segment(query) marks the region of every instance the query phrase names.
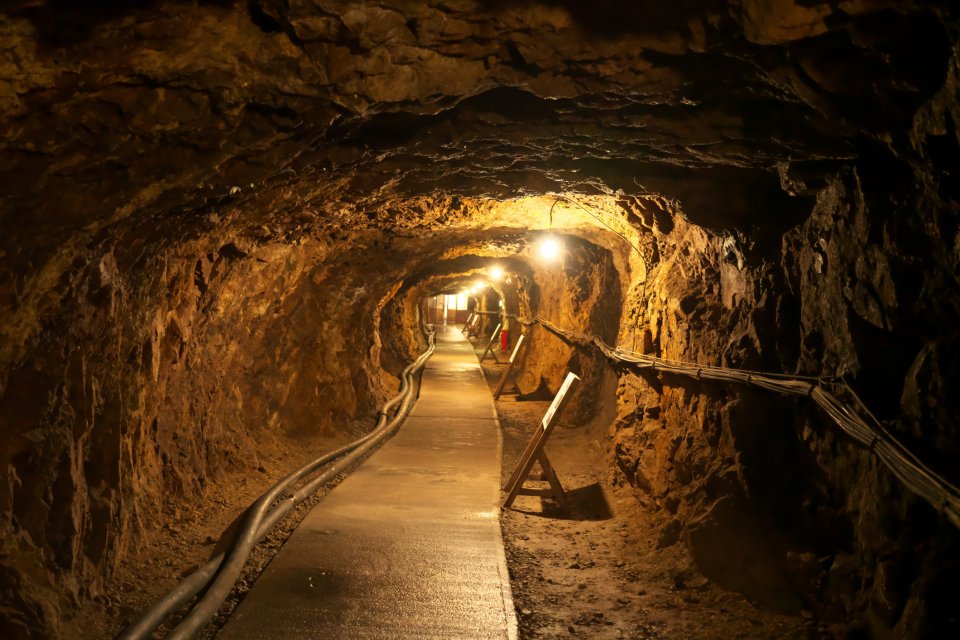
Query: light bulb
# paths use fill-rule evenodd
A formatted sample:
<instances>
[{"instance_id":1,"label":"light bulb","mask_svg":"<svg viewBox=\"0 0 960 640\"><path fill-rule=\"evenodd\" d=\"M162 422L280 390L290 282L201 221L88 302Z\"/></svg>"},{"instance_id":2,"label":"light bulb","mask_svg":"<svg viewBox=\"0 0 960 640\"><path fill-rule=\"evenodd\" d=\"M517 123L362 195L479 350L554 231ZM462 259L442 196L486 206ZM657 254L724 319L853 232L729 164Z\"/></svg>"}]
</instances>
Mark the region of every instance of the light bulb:
<instances>
[{"instance_id":1,"label":"light bulb","mask_svg":"<svg viewBox=\"0 0 960 640\"><path fill-rule=\"evenodd\" d=\"M540 252L542 257L549 260L553 259L560 253L560 244L555 238L547 237L540 243Z\"/></svg>"},{"instance_id":2,"label":"light bulb","mask_svg":"<svg viewBox=\"0 0 960 640\"><path fill-rule=\"evenodd\" d=\"M503 270L498 267L493 267L489 273L491 279L495 281L499 281L503 275Z\"/></svg>"}]
</instances>

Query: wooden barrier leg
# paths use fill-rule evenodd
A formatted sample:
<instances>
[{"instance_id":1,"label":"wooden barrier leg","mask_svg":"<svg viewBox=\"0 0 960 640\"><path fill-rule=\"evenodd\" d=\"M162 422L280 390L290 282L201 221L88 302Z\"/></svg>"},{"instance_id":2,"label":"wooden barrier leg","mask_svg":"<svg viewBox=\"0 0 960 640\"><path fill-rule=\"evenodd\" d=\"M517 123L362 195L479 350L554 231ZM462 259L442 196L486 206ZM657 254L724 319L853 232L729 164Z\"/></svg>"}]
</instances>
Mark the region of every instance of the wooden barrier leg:
<instances>
[{"instance_id":1,"label":"wooden barrier leg","mask_svg":"<svg viewBox=\"0 0 960 640\"><path fill-rule=\"evenodd\" d=\"M516 343L513 352L507 361L508 367L503 373L494 392L494 399L498 400L505 388L508 378L512 375L512 371L521 349L526 343L527 334L521 334ZM514 378L513 382L518 394L520 390Z\"/></svg>"},{"instance_id":2,"label":"wooden barrier leg","mask_svg":"<svg viewBox=\"0 0 960 640\"><path fill-rule=\"evenodd\" d=\"M475 336L476 330L476 326L478 323L478 317L474 316L469 324L465 328L464 336L470 339Z\"/></svg>"},{"instance_id":3,"label":"wooden barrier leg","mask_svg":"<svg viewBox=\"0 0 960 640\"><path fill-rule=\"evenodd\" d=\"M531 441L531 446L527 447L534 450L524 458L512 477L515 478L512 485L508 485L508 494L503 504L504 509L511 507L516 498L519 494L523 484L534 464L536 451L542 446L545 439L542 430L537 430L541 432Z\"/></svg>"},{"instance_id":4,"label":"wooden barrier leg","mask_svg":"<svg viewBox=\"0 0 960 640\"><path fill-rule=\"evenodd\" d=\"M461 331L463 336L466 337L469 335L470 329L470 325L475 315L472 311L465 322L463 327Z\"/></svg>"},{"instance_id":5,"label":"wooden barrier leg","mask_svg":"<svg viewBox=\"0 0 960 640\"><path fill-rule=\"evenodd\" d=\"M484 362L487 355L489 353L493 356L494 360L497 364L501 364L500 363L493 349L493 345L498 338L500 333L501 326L499 323L491 336L491 337L486 348L483 353L480 359L480 363Z\"/></svg>"},{"instance_id":6,"label":"wooden barrier leg","mask_svg":"<svg viewBox=\"0 0 960 640\"><path fill-rule=\"evenodd\" d=\"M496 364L501 364L496 354L494 349L492 347L493 341L488 345L484 352L483 356L481 357L480 362L484 362L488 353L492 356Z\"/></svg>"},{"instance_id":7,"label":"wooden barrier leg","mask_svg":"<svg viewBox=\"0 0 960 640\"><path fill-rule=\"evenodd\" d=\"M493 394L494 400L498 400L504 389L509 375L511 374L514 364L515 363L511 360L506 368L503 373Z\"/></svg>"},{"instance_id":8,"label":"wooden barrier leg","mask_svg":"<svg viewBox=\"0 0 960 640\"><path fill-rule=\"evenodd\" d=\"M522 484L521 472L527 461L529 461L531 470L536 449L542 436L542 430L538 424L536 432L529 442L521 456L517 466L503 488L503 490L508 492L512 490L513 486L519 482ZM527 469L527 474L529 474L530 469ZM527 477L524 474L523 478Z\"/></svg>"},{"instance_id":9,"label":"wooden barrier leg","mask_svg":"<svg viewBox=\"0 0 960 640\"><path fill-rule=\"evenodd\" d=\"M518 466L504 490L509 492L503 504L503 508L510 508L518 495L531 495L555 498L554 499L562 511L569 511L569 504L563 487L543 448L546 438L541 436L533 439L524 454L523 463ZM543 472L543 478L549 483L550 489L526 489L523 485L530 476L533 466L538 461ZM528 453L531 449L533 454Z\"/></svg>"},{"instance_id":10,"label":"wooden barrier leg","mask_svg":"<svg viewBox=\"0 0 960 640\"><path fill-rule=\"evenodd\" d=\"M569 505L566 497L566 493L547 456L545 450L541 449L537 454L537 458L543 470L544 475L552 490L553 497L563 511L569 511Z\"/></svg>"}]
</instances>

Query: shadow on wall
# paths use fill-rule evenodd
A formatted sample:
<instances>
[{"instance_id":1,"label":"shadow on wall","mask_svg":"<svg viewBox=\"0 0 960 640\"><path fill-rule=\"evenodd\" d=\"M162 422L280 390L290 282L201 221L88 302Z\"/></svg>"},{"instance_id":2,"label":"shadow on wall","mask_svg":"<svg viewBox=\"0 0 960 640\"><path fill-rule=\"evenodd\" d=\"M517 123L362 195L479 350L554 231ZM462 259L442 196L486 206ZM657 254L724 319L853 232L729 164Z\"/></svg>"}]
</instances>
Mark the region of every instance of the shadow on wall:
<instances>
[{"instance_id":1,"label":"shadow on wall","mask_svg":"<svg viewBox=\"0 0 960 640\"><path fill-rule=\"evenodd\" d=\"M41 4L30 0L14 0L0 12L12 17L25 18L30 21L36 31L37 42L43 50L65 48L80 44L92 37L100 25L131 15L159 4L159 0L91 0L87 2L79 3L68 0L47 0ZM234 3L223 0L220 4L228 6Z\"/></svg>"}]
</instances>

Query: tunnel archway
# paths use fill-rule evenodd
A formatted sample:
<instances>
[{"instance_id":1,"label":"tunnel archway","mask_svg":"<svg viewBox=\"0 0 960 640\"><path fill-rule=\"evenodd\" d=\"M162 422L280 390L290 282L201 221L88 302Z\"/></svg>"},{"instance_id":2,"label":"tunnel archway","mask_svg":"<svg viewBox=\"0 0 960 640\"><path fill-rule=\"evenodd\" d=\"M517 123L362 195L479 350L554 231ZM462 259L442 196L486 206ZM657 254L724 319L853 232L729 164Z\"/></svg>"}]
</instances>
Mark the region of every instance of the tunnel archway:
<instances>
[{"instance_id":1,"label":"tunnel archway","mask_svg":"<svg viewBox=\"0 0 960 640\"><path fill-rule=\"evenodd\" d=\"M15 0L0 9L0 122L0 318L0 635L17 638L110 635L163 584L205 558L240 510L287 468L367 431L404 369L426 346L422 301L484 278L513 340L522 331L532 338L516 370L519 406L551 395L571 369L583 377L560 434L577 439L606 490L632 499L624 530L648 530L650 547L673 564L648 610L689 609L716 586L821 634L913 637L953 636L959 539L949 505L918 496L870 444L861 447L811 402L637 367L616 354L846 384L863 402L849 402L946 484L956 487L957 424L958 206L957 8L946 2L761 1L577 6L568 2L481 3L201 2L99 3L82 11L55 0ZM528 605L522 633L611 626L556 608L548 625ZM639 541L610 566L625 575L645 554ZM611 617L646 606L605 594ZM537 253L546 235L563 244L552 263ZM660 631L690 635L664 614Z\"/></svg>"}]
</instances>

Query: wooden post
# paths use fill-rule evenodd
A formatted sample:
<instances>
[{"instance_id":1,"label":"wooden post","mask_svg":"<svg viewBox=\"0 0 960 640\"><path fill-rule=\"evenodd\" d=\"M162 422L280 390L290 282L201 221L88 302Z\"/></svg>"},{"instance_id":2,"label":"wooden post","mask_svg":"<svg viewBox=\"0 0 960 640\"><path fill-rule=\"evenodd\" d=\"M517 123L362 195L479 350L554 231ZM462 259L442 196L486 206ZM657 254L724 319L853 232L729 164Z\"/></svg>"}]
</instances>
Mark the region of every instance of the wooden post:
<instances>
[{"instance_id":1,"label":"wooden post","mask_svg":"<svg viewBox=\"0 0 960 640\"><path fill-rule=\"evenodd\" d=\"M525 343L526 334L521 334L509 359L507 367L504 371L493 395L494 399L498 400L504 389L508 378L511 374L522 345ZM516 386L515 381L513 386Z\"/></svg>"},{"instance_id":2,"label":"wooden post","mask_svg":"<svg viewBox=\"0 0 960 640\"><path fill-rule=\"evenodd\" d=\"M475 312L471 312L465 322L462 330L462 334L466 337L469 333L469 328L472 321L475 315Z\"/></svg>"},{"instance_id":3,"label":"wooden post","mask_svg":"<svg viewBox=\"0 0 960 640\"><path fill-rule=\"evenodd\" d=\"M493 348L493 346L499 335L500 330L502 326L502 323L498 323L493 333L492 334L487 346L480 359L480 363L484 361L488 353L492 355L496 363L499 364L499 361Z\"/></svg>"},{"instance_id":4,"label":"wooden post","mask_svg":"<svg viewBox=\"0 0 960 640\"><path fill-rule=\"evenodd\" d=\"M532 437L504 489L508 493L503 503L503 508L510 508L518 494L529 495L552 496L565 511L568 507L565 492L543 448L569 398L569 393L573 385L581 378L569 372L561 387ZM550 489L526 489L522 486L527 479L535 462L539 462Z\"/></svg>"}]
</instances>

